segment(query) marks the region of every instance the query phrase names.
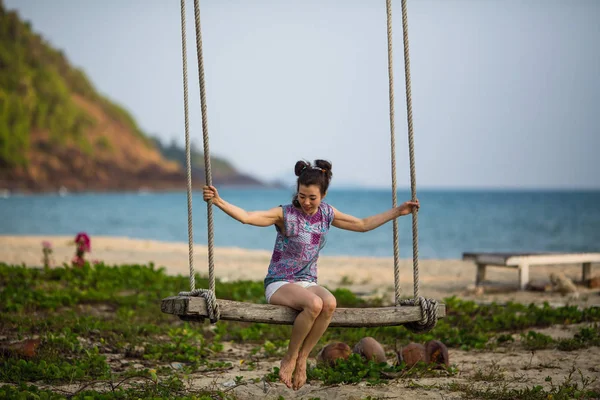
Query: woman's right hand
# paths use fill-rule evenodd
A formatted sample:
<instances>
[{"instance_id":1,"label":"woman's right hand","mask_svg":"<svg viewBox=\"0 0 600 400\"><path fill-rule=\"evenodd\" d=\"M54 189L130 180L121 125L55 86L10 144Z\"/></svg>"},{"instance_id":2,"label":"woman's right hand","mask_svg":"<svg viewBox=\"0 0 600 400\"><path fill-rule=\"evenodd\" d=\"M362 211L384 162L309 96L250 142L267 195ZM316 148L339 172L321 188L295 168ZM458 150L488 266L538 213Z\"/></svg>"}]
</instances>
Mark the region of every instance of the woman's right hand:
<instances>
[{"instance_id":1,"label":"woman's right hand","mask_svg":"<svg viewBox=\"0 0 600 400\"><path fill-rule=\"evenodd\" d=\"M203 188L203 196L204 200L208 202L210 200L214 201L213 202L213 203L217 202L221 200L218 193L217 189L213 186L206 186L206 184Z\"/></svg>"}]
</instances>

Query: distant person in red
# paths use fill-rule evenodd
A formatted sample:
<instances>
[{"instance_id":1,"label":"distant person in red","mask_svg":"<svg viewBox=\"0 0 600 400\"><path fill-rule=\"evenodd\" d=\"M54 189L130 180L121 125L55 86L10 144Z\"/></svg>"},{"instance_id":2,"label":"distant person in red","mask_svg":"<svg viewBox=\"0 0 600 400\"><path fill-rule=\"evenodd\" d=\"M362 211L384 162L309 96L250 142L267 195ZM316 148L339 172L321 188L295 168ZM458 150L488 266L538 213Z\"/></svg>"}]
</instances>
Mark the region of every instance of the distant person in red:
<instances>
[{"instance_id":1,"label":"distant person in red","mask_svg":"<svg viewBox=\"0 0 600 400\"><path fill-rule=\"evenodd\" d=\"M85 233L82 232L77 234L74 241L76 246L76 251L74 259L72 261L73 265L81 268L85 263L84 254L91 251L91 241L89 236Z\"/></svg>"}]
</instances>

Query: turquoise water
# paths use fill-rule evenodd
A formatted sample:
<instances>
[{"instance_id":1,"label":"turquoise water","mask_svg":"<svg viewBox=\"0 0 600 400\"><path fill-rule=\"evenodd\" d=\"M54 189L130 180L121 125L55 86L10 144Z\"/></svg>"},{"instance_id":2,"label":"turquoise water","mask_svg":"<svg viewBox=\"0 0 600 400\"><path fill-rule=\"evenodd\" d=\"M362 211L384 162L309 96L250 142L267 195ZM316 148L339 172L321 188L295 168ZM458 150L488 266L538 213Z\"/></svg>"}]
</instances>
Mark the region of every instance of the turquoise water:
<instances>
[{"instance_id":1,"label":"turquoise water","mask_svg":"<svg viewBox=\"0 0 600 400\"><path fill-rule=\"evenodd\" d=\"M419 217L419 258L460 258L464 251L600 251L600 191L460 191L422 190L418 194L422 206ZM66 196L48 195L14 196L0 199L0 235L74 235L81 230L93 235L123 236L170 241L187 242L187 213L186 192L165 193L71 194ZM373 231L365 233L348 232L333 228L323 255L393 256L392 224L389 223ZM275 232L273 227L263 228L242 225L214 208L215 246L221 246L271 250L274 243ZM361 218L386 210L391 204L390 190L331 190L326 200L341 211ZM247 210L266 209L291 201L290 190L268 189L244 189L222 188L219 193L227 200ZM206 206L199 192L194 192L194 238L196 243L203 244L207 243ZM400 255L403 259L412 257L411 216L399 218ZM398 193L398 202L410 199L409 191Z\"/></svg>"}]
</instances>

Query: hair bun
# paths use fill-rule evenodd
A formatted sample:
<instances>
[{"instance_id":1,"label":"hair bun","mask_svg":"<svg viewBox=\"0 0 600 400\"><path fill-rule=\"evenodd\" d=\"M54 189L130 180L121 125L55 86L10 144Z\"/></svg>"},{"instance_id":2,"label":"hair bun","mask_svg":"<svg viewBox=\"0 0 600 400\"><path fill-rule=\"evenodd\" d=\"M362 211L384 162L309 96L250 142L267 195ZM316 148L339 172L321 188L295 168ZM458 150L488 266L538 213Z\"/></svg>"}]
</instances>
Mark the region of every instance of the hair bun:
<instances>
[{"instance_id":1,"label":"hair bun","mask_svg":"<svg viewBox=\"0 0 600 400\"><path fill-rule=\"evenodd\" d=\"M305 169L310 167L311 166L310 163L306 162L307 161L299 160L301 161L297 161L294 168L295 174L296 176L300 176L300 175Z\"/></svg>"},{"instance_id":2,"label":"hair bun","mask_svg":"<svg viewBox=\"0 0 600 400\"><path fill-rule=\"evenodd\" d=\"M331 174L332 165L329 161L318 159L316 160L315 161L315 166L323 170L323 172L327 173L329 177Z\"/></svg>"}]
</instances>

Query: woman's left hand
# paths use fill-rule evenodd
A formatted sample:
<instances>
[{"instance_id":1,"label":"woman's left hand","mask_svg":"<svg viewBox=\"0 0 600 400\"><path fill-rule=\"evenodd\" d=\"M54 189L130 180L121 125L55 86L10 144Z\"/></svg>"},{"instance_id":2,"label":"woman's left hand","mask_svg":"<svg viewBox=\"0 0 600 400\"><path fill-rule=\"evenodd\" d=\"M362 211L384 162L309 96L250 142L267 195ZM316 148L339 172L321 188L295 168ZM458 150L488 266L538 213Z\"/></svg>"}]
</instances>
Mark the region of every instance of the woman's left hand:
<instances>
[{"instance_id":1,"label":"woman's left hand","mask_svg":"<svg viewBox=\"0 0 600 400\"><path fill-rule=\"evenodd\" d=\"M418 199L415 201L409 201L405 202L401 205L398 208L400 212L400 216L403 216L412 213L414 208L417 212L418 211L420 206Z\"/></svg>"}]
</instances>

